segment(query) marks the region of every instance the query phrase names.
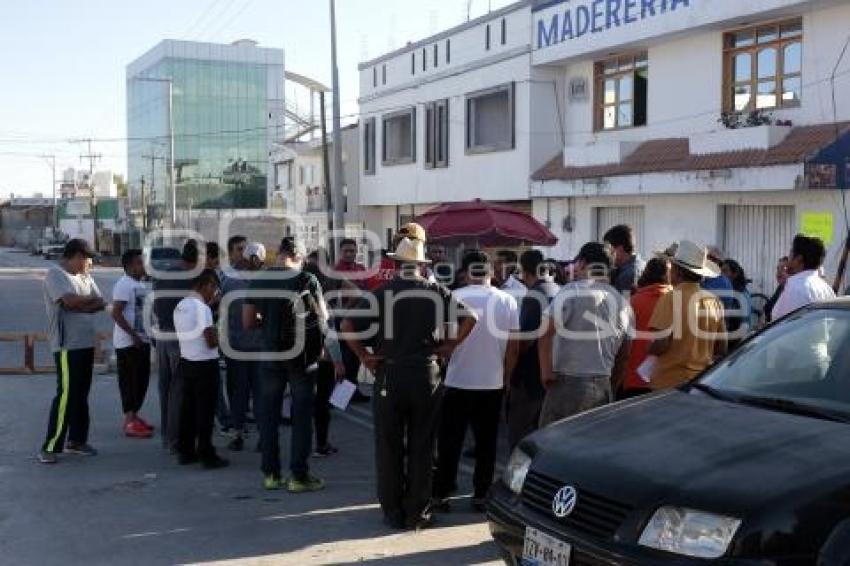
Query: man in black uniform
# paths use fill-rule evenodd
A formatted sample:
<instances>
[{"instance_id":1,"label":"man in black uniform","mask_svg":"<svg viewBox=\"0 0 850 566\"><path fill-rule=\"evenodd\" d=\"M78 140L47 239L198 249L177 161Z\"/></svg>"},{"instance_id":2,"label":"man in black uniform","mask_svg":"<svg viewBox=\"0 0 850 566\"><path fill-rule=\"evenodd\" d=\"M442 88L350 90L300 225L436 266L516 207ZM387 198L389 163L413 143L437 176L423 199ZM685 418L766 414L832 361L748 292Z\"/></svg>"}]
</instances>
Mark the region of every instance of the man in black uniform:
<instances>
[{"instance_id":1,"label":"man in black uniform","mask_svg":"<svg viewBox=\"0 0 850 566\"><path fill-rule=\"evenodd\" d=\"M387 254L396 264L395 277L374 291L376 309L364 317L370 303L368 296L359 303L360 316L350 316L342 322L343 337L364 365L376 374L373 398L374 408L378 497L387 523L394 528L420 528L430 524L431 514L428 508L432 490L433 441L441 391L437 357L449 357L452 350L468 336L476 322L475 314L453 299L449 289L423 278L420 267L428 262L424 252L424 238L405 237L398 243L395 254ZM440 334L448 335L447 326L454 322L458 324L456 334L443 340L437 339ZM373 353L367 352L361 337L373 348Z\"/></svg>"}]
</instances>

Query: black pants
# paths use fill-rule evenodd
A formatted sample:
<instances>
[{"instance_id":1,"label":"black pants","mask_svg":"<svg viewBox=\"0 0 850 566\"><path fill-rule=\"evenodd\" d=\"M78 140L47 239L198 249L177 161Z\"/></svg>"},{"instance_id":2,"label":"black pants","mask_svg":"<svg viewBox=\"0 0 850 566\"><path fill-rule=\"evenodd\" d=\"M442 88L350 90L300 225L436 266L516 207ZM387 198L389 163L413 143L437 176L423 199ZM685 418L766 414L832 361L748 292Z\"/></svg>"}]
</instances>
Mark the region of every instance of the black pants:
<instances>
[{"instance_id":1,"label":"black pants","mask_svg":"<svg viewBox=\"0 0 850 566\"><path fill-rule=\"evenodd\" d=\"M314 422L316 434L316 447L323 447L328 444L329 428L331 417L331 409L329 401L336 383L334 366L332 362L323 360L319 362L316 384L316 393L314 409Z\"/></svg>"},{"instance_id":2,"label":"black pants","mask_svg":"<svg viewBox=\"0 0 850 566\"><path fill-rule=\"evenodd\" d=\"M358 357L350 348L345 341L340 340L340 348L342 356L342 360L345 367L345 379L358 387L358 376L360 368L360 362Z\"/></svg>"},{"instance_id":3,"label":"black pants","mask_svg":"<svg viewBox=\"0 0 850 566\"><path fill-rule=\"evenodd\" d=\"M515 448L519 441L539 428L539 421L544 398L542 394L538 395L531 393L524 387L520 385L514 385L509 392L506 411L507 415L509 447L511 451Z\"/></svg>"},{"instance_id":4,"label":"black pants","mask_svg":"<svg viewBox=\"0 0 850 566\"><path fill-rule=\"evenodd\" d=\"M309 468L308 461L311 451L315 392L316 368L306 370L293 368L281 363L273 362L263 362L261 368L261 416L260 439L262 454L262 470L264 475L280 477L281 471L280 448L280 419L285 389L288 383L292 399L292 413L291 442L289 464L293 479L302 480L308 478Z\"/></svg>"},{"instance_id":5,"label":"black pants","mask_svg":"<svg viewBox=\"0 0 850 566\"><path fill-rule=\"evenodd\" d=\"M158 365L158 384L161 413L161 423L160 430L163 440L163 446L172 450L176 450L178 442L183 386L180 371L180 353L178 340L158 340L156 346Z\"/></svg>"},{"instance_id":6,"label":"black pants","mask_svg":"<svg viewBox=\"0 0 850 566\"><path fill-rule=\"evenodd\" d=\"M442 388L440 384L438 365L432 364L400 367L387 362L377 373L373 397L374 429L376 448L377 493L380 504L387 519L391 522L411 526L417 523L430 502L432 487L434 432L439 411Z\"/></svg>"},{"instance_id":7,"label":"black pants","mask_svg":"<svg viewBox=\"0 0 850 566\"><path fill-rule=\"evenodd\" d=\"M57 391L50 408L47 436L42 448L45 452L60 453L64 450L66 434L70 442L83 445L87 442L90 422L89 417L88 396L91 388L94 358L94 348L72 350L63 350L53 354L57 370Z\"/></svg>"},{"instance_id":8,"label":"black pants","mask_svg":"<svg viewBox=\"0 0 850 566\"><path fill-rule=\"evenodd\" d=\"M473 481L475 498L484 498L492 483L495 465L499 422L500 418L503 394L503 390L468 390L446 387L442 401L438 443L438 464L435 481L434 496L442 498L447 497L455 484L459 462L468 425L472 428L475 450L475 467Z\"/></svg>"},{"instance_id":9,"label":"black pants","mask_svg":"<svg viewBox=\"0 0 850 566\"><path fill-rule=\"evenodd\" d=\"M150 358L151 352L150 345L146 344L140 348L133 346L125 348L116 349L119 390L121 398L123 413L137 413L143 406L150 380Z\"/></svg>"},{"instance_id":10,"label":"black pants","mask_svg":"<svg viewBox=\"0 0 850 566\"><path fill-rule=\"evenodd\" d=\"M216 454L212 442L212 436L217 398L220 385L219 364L218 360L192 361L180 358L180 371L182 386L182 398L179 429L178 452L185 456L197 456L202 460L212 459Z\"/></svg>"},{"instance_id":11,"label":"black pants","mask_svg":"<svg viewBox=\"0 0 850 566\"><path fill-rule=\"evenodd\" d=\"M230 410L230 421L236 432L244 432L246 423L246 417L253 397L253 410L255 422L260 423L260 413L259 374L260 366L259 362L246 360L238 360L231 358L226 358L226 387Z\"/></svg>"}]
</instances>

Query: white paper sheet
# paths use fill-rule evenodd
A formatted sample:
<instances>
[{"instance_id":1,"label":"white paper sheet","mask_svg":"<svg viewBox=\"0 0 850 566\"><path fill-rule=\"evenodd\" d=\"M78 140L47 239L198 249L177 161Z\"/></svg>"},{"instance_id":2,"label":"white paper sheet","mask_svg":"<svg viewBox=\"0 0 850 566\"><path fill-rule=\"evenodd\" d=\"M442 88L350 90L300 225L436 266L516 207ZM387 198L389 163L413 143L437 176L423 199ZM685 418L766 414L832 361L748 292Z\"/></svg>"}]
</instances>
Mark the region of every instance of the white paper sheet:
<instances>
[{"instance_id":1,"label":"white paper sheet","mask_svg":"<svg viewBox=\"0 0 850 566\"><path fill-rule=\"evenodd\" d=\"M658 356L648 356L644 362L637 368L637 372L641 379L647 383L650 383L654 372L658 362Z\"/></svg>"},{"instance_id":2,"label":"white paper sheet","mask_svg":"<svg viewBox=\"0 0 850 566\"><path fill-rule=\"evenodd\" d=\"M342 382L337 383L330 397L330 404L335 407L341 410L345 410L349 404L357 388L354 384L346 380L340 381Z\"/></svg>"}]
</instances>

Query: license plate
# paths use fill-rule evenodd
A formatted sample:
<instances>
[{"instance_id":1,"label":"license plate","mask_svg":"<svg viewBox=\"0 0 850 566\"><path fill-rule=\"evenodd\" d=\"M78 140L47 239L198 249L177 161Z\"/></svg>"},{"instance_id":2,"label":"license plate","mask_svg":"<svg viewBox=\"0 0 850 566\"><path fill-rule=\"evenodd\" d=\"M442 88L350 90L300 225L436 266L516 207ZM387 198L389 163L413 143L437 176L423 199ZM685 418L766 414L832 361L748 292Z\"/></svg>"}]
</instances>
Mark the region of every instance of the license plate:
<instances>
[{"instance_id":1,"label":"license plate","mask_svg":"<svg viewBox=\"0 0 850 566\"><path fill-rule=\"evenodd\" d=\"M527 527L525 535L522 560L521 564L524 566L568 566L571 554L571 544L559 540L531 527Z\"/></svg>"}]
</instances>

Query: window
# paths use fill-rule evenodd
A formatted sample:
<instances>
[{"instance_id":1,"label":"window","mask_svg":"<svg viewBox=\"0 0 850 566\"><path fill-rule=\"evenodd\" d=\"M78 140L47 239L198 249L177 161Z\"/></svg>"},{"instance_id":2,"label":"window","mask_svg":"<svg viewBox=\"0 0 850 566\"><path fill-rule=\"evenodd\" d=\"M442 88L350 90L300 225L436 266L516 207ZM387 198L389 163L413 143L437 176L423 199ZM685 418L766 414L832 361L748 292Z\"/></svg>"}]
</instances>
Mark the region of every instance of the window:
<instances>
[{"instance_id":1,"label":"window","mask_svg":"<svg viewBox=\"0 0 850 566\"><path fill-rule=\"evenodd\" d=\"M507 39L507 26L506 19L502 17L501 24L501 45L506 45Z\"/></svg>"},{"instance_id":2,"label":"window","mask_svg":"<svg viewBox=\"0 0 850 566\"><path fill-rule=\"evenodd\" d=\"M415 52L411 52L411 74L415 76L416 68L416 56Z\"/></svg>"},{"instance_id":3,"label":"window","mask_svg":"<svg viewBox=\"0 0 850 566\"><path fill-rule=\"evenodd\" d=\"M376 147L376 118L368 118L364 123L363 139L364 147L364 173L367 175L374 175L376 171L375 165Z\"/></svg>"},{"instance_id":4,"label":"window","mask_svg":"<svg viewBox=\"0 0 850 566\"><path fill-rule=\"evenodd\" d=\"M449 142L448 131L449 126L448 99L430 103L425 106L425 124L426 128L425 139L425 168L444 168L448 166L448 146Z\"/></svg>"},{"instance_id":5,"label":"window","mask_svg":"<svg viewBox=\"0 0 850 566\"><path fill-rule=\"evenodd\" d=\"M515 148L514 100L515 84L512 83L466 95L466 153L483 153L495 151L509 150Z\"/></svg>"},{"instance_id":6,"label":"window","mask_svg":"<svg viewBox=\"0 0 850 566\"><path fill-rule=\"evenodd\" d=\"M747 112L757 109L768 109L782 107L795 107L800 105L802 93L802 19L787 21L747 28L726 34L724 42L724 77L724 109L728 111Z\"/></svg>"},{"instance_id":7,"label":"window","mask_svg":"<svg viewBox=\"0 0 850 566\"><path fill-rule=\"evenodd\" d=\"M434 68L438 68L439 62L438 43L433 46L433 64Z\"/></svg>"},{"instance_id":8,"label":"window","mask_svg":"<svg viewBox=\"0 0 850 566\"><path fill-rule=\"evenodd\" d=\"M422 70L423 72L427 71L427 50L423 47L422 54Z\"/></svg>"},{"instance_id":9,"label":"window","mask_svg":"<svg viewBox=\"0 0 850 566\"><path fill-rule=\"evenodd\" d=\"M485 36L485 48L486 50L490 50L491 44L491 29L489 23L486 27Z\"/></svg>"},{"instance_id":10,"label":"window","mask_svg":"<svg viewBox=\"0 0 850 566\"><path fill-rule=\"evenodd\" d=\"M386 85L387 75L387 71L386 64L385 64L383 65L382 66L382 85Z\"/></svg>"},{"instance_id":11,"label":"window","mask_svg":"<svg viewBox=\"0 0 850 566\"><path fill-rule=\"evenodd\" d=\"M373 87L377 87L378 85L377 72L377 68L373 68Z\"/></svg>"},{"instance_id":12,"label":"window","mask_svg":"<svg viewBox=\"0 0 850 566\"><path fill-rule=\"evenodd\" d=\"M383 131L382 158L382 163L387 166L411 163L415 162L416 107L385 115L382 120Z\"/></svg>"},{"instance_id":13,"label":"window","mask_svg":"<svg viewBox=\"0 0 850 566\"><path fill-rule=\"evenodd\" d=\"M642 53L616 57L595 63L596 107L595 125L597 130L610 130L647 125L648 64L647 52Z\"/></svg>"},{"instance_id":14,"label":"window","mask_svg":"<svg viewBox=\"0 0 850 566\"><path fill-rule=\"evenodd\" d=\"M447 38L446 43L446 64L450 64L451 60L451 40Z\"/></svg>"}]
</instances>

